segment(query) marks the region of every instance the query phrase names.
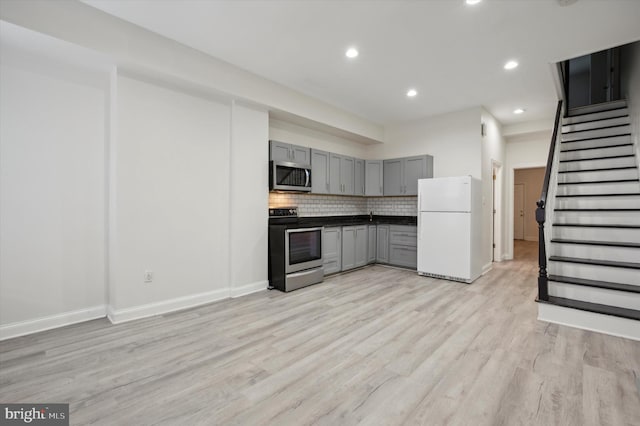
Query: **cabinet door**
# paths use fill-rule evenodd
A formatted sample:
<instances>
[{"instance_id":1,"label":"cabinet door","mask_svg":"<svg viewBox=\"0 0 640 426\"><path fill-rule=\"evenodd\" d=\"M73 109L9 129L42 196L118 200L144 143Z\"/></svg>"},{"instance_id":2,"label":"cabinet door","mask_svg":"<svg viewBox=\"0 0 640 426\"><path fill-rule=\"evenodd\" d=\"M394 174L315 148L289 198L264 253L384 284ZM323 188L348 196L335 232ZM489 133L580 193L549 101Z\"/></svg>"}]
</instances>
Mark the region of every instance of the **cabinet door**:
<instances>
[{"instance_id":1,"label":"cabinet door","mask_svg":"<svg viewBox=\"0 0 640 426\"><path fill-rule=\"evenodd\" d=\"M291 146L292 145L276 141L270 141L270 160L277 161L291 161Z\"/></svg>"},{"instance_id":2,"label":"cabinet door","mask_svg":"<svg viewBox=\"0 0 640 426\"><path fill-rule=\"evenodd\" d=\"M368 243L367 241L368 250L367 263L375 263L376 259L376 252L377 230L377 225L369 225L368 228Z\"/></svg>"},{"instance_id":3,"label":"cabinet door","mask_svg":"<svg viewBox=\"0 0 640 426\"><path fill-rule=\"evenodd\" d=\"M334 227L330 228L325 228L323 232L323 239L322 243L323 251L323 268L325 274L329 274L339 272L341 271L342 259L342 246L341 235L342 231L340 227Z\"/></svg>"},{"instance_id":4,"label":"cabinet door","mask_svg":"<svg viewBox=\"0 0 640 426\"><path fill-rule=\"evenodd\" d=\"M291 145L291 161L297 163L305 165L310 165L311 163L310 152L310 148L295 145Z\"/></svg>"},{"instance_id":5,"label":"cabinet door","mask_svg":"<svg viewBox=\"0 0 640 426\"><path fill-rule=\"evenodd\" d=\"M383 160L383 194L386 196L403 195L402 165L403 159L394 159L392 160Z\"/></svg>"},{"instance_id":6,"label":"cabinet door","mask_svg":"<svg viewBox=\"0 0 640 426\"><path fill-rule=\"evenodd\" d=\"M417 248L402 245L390 244L389 249L389 263L393 265L407 267L407 268L416 269L417 267Z\"/></svg>"},{"instance_id":7,"label":"cabinet door","mask_svg":"<svg viewBox=\"0 0 640 426\"><path fill-rule=\"evenodd\" d=\"M383 196L383 162L380 160L372 160L374 161L367 160L365 164L365 195L370 196Z\"/></svg>"},{"instance_id":8,"label":"cabinet door","mask_svg":"<svg viewBox=\"0 0 640 426\"><path fill-rule=\"evenodd\" d=\"M355 268L356 258L355 260L356 242L356 226L350 226L348 227L342 227L342 270L344 271Z\"/></svg>"},{"instance_id":9,"label":"cabinet door","mask_svg":"<svg viewBox=\"0 0 640 426\"><path fill-rule=\"evenodd\" d=\"M342 186L340 178L341 161L342 157L338 154L330 153L330 175L329 173L330 194L342 194Z\"/></svg>"},{"instance_id":10,"label":"cabinet door","mask_svg":"<svg viewBox=\"0 0 640 426\"><path fill-rule=\"evenodd\" d=\"M329 167L330 163L330 153L313 149L311 152L311 162L312 170L311 175L312 189L312 193L323 194L329 194L329 183L330 171Z\"/></svg>"},{"instance_id":11,"label":"cabinet door","mask_svg":"<svg viewBox=\"0 0 640 426\"><path fill-rule=\"evenodd\" d=\"M417 157L410 157L403 159L404 182L403 195L417 195L417 183L418 179L427 178L427 160L426 156L419 156Z\"/></svg>"},{"instance_id":12,"label":"cabinet door","mask_svg":"<svg viewBox=\"0 0 640 426\"><path fill-rule=\"evenodd\" d=\"M355 159L354 162L355 171L354 174L354 195L361 196L365 196L365 161L361 159Z\"/></svg>"},{"instance_id":13,"label":"cabinet door","mask_svg":"<svg viewBox=\"0 0 640 426\"><path fill-rule=\"evenodd\" d=\"M377 231L376 248L377 246L376 254L376 258L377 262L385 263L389 263L389 257L388 253L389 247L389 226L383 225L377 225Z\"/></svg>"},{"instance_id":14,"label":"cabinet door","mask_svg":"<svg viewBox=\"0 0 640 426\"><path fill-rule=\"evenodd\" d=\"M433 169L433 156L427 154L426 159L426 176L423 177L426 178L433 178L434 174Z\"/></svg>"},{"instance_id":15,"label":"cabinet door","mask_svg":"<svg viewBox=\"0 0 640 426\"><path fill-rule=\"evenodd\" d=\"M341 160L340 174L340 178L342 185L342 195L354 195L354 189L355 167L355 159L351 157L342 157Z\"/></svg>"},{"instance_id":16,"label":"cabinet door","mask_svg":"<svg viewBox=\"0 0 640 426\"><path fill-rule=\"evenodd\" d=\"M368 226L366 225L356 226L356 233L355 256L355 266L360 267L366 265L368 260Z\"/></svg>"}]
</instances>

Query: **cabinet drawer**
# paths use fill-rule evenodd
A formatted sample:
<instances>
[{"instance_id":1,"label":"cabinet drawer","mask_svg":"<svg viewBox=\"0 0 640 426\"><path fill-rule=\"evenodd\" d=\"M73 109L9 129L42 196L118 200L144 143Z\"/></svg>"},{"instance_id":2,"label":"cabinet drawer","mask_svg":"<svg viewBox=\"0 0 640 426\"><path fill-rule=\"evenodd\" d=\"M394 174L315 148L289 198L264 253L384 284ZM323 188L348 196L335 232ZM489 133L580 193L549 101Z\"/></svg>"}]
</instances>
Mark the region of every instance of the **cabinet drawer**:
<instances>
[{"instance_id":1,"label":"cabinet drawer","mask_svg":"<svg viewBox=\"0 0 640 426\"><path fill-rule=\"evenodd\" d=\"M389 263L393 265L402 266L413 269L417 269L417 248L403 245L390 244L389 257Z\"/></svg>"},{"instance_id":2,"label":"cabinet drawer","mask_svg":"<svg viewBox=\"0 0 640 426\"><path fill-rule=\"evenodd\" d=\"M390 227L390 244L395 244L408 246L415 247L417 246L417 228L413 226L401 226L395 225Z\"/></svg>"},{"instance_id":3,"label":"cabinet drawer","mask_svg":"<svg viewBox=\"0 0 640 426\"><path fill-rule=\"evenodd\" d=\"M324 274L327 275L339 272L341 271L341 260L338 258L334 258L330 259L325 259L323 263L323 266Z\"/></svg>"}]
</instances>

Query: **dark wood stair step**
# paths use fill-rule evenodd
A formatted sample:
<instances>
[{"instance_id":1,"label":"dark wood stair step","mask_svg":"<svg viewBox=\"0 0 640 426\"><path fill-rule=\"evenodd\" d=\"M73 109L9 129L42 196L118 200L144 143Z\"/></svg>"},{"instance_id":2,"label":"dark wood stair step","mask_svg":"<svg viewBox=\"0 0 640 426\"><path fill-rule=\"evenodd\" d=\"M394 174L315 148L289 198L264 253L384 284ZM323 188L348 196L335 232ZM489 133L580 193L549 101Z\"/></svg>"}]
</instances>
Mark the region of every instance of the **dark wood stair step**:
<instances>
[{"instance_id":1,"label":"dark wood stair step","mask_svg":"<svg viewBox=\"0 0 640 426\"><path fill-rule=\"evenodd\" d=\"M622 262L605 260L589 259L578 258L559 256L550 256L548 261L553 261L560 262L593 265L602 266L623 268L630 269L640 269L640 263L628 262Z\"/></svg>"},{"instance_id":2,"label":"dark wood stair step","mask_svg":"<svg viewBox=\"0 0 640 426\"><path fill-rule=\"evenodd\" d=\"M640 228L640 225L626 224L590 224L568 223L554 223L553 226L564 227L579 227L600 228L604 228L625 229L636 229Z\"/></svg>"},{"instance_id":3,"label":"dark wood stair step","mask_svg":"<svg viewBox=\"0 0 640 426\"><path fill-rule=\"evenodd\" d=\"M602 110L603 111L589 112L577 113L571 114L571 111L562 118L569 118L576 117L593 114L597 114L599 113L611 111L622 110L627 108L627 106L623 106L625 107L619 107Z\"/></svg>"},{"instance_id":4,"label":"dark wood stair step","mask_svg":"<svg viewBox=\"0 0 640 426\"><path fill-rule=\"evenodd\" d=\"M616 170L635 169L638 167L634 166L623 166L621 167L600 168L588 169L574 170L560 171L557 173L571 173L590 172L607 171Z\"/></svg>"},{"instance_id":5,"label":"dark wood stair step","mask_svg":"<svg viewBox=\"0 0 640 426\"><path fill-rule=\"evenodd\" d=\"M626 126L630 126L629 122L624 124L621 124L606 126L599 127L590 129L580 130L569 131L567 132L562 132L563 135L571 134L575 133L586 132L591 131L608 129L613 128L617 128Z\"/></svg>"},{"instance_id":6,"label":"dark wood stair step","mask_svg":"<svg viewBox=\"0 0 640 426\"><path fill-rule=\"evenodd\" d=\"M563 122L562 126L567 126L581 124L595 122L620 118L628 117L630 115L626 114L621 114L623 115L620 115L609 117L595 119L582 121L577 123L565 123ZM571 118L569 117L563 117L566 118ZM621 108L619 109L623 109L625 108ZM594 114L596 113L591 113Z\"/></svg>"},{"instance_id":7,"label":"dark wood stair step","mask_svg":"<svg viewBox=\"0 0 640 426\"><path fill-rule=\"evenodd\" d=\"M636 182L640 182L640 179L623 179L619 180L605 180L593 181L571 182L559 182L558 185L568 185L589 184L602 184Z\"/></svg>"},{"instance_id":8,"label":"dark wood stair step","mask_svg":"<svg viewBox=\"0 0 640 426\"><path fill-rule=\"evenodd\" d=\"M555 208L554 211L568 211L577 212L581 211L590 212L640 212L640 209L636 208Z\"/></svg>"},{"instance_id":9,"label":"dark wood stair step","mask_svg":"<svg viewBox=\"0 0 640 426\"><path fill-rule=\"evenodd\" d=\"M549 296L547 301L538 299L537 302L585 311L619 317L640 321L640 311L631 309L599 304L564 298Z\"/></svg>"},{"instance_id":10,"label":"dark wood stair step","mask_svg":"<svg viewBox=\"0 0 640 426\"><path fill-rule=\"evenodd\" d=\"M616 247L640 248L640 243L626 242L621 242L615 241L611 242L607 241L580 240L568 239L552 239L551 242L553 243L568 244L588 245L592 245Z\"/></svg>"},{"instance_id":11,"label":"dark wood stair step","mask_svg":"<svg viewBox=\"0 0 640 426\"><path fill-rule=\"evenodd\" d=\"M584 151L588 150L605 149L622 147L629 146L633 146L633 143L622 143L624 144L619 144L603 146L590 147L582 148L578 148L562 150L560 151L561 153L565 152L569 152Z\"/></svg>"},{"instance_id":12,"label":"dark wood stair step","mask_svg":"<svg viewBox=\"0 0 640 426\"><path fill-rule=\"evenodd\" d=\"M561 198L584 197L603 197L626 196L639 196L640 192L637 192L633 193L616 193L594 194L574 194L556 195L556 198Z\"/></svg>"},{"instance_id":13,"label":"dark wood stair step","mask_svg":"<svg viewBox=\"0 0 640 426\"><path fill-rule=\"evenodd\" d=\"M610 156L594 157L566 160L560 160L560 163L565 163L583 161L603 160L607 159L626 158L631 157L635 157L635 155L633 154L627 154L623 155L614 155Z\"/></svg>"},{"instance_id":14,"label":"dark wood stair step","mask_svg":"<svg viewBox=\"0 0 640 426\"><path fill-rule=\"evenodd\" d=\"M604 136L592 137L588 138L578 139L567 141L562 141L560 142L564 144L567 143L571 143L584 141L591 140L605 139L610 138L624 136L629 136L632 134L630 133L620 133L622 134L617 134Z\"/></svg>"},{"instance_id":15,"label":"dark wood stair step","mask_svg":"<svg viewBox=\"0 0 640 426\"><path fill-rule=\"evenodd\" d=\"M608 282L561 276L549 275L548 279L551 281L563 283L592 287L608 289L612 290L636 293L640 294L640 286L618 283Z\"/></svg>"}]
</instances>

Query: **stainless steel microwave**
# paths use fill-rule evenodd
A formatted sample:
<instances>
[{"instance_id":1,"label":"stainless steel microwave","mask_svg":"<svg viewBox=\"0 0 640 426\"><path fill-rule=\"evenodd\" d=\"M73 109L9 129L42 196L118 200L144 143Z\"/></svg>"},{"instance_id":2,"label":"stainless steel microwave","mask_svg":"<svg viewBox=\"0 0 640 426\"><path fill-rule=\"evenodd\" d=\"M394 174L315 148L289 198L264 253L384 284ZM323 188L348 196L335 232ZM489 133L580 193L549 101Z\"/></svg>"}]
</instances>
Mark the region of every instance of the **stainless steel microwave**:
<instances>
[{"instance_id":1,"label":"stainless steel microwave","mask_svg":"<svg viewBox=\"0 0 640 426\"><path fill-rule=\"evenodd\" d=\"M270 161L269 179L271 191L286 191L311 192L311 166L295 163L280 161Z\"/></svg>"}]
</instances>

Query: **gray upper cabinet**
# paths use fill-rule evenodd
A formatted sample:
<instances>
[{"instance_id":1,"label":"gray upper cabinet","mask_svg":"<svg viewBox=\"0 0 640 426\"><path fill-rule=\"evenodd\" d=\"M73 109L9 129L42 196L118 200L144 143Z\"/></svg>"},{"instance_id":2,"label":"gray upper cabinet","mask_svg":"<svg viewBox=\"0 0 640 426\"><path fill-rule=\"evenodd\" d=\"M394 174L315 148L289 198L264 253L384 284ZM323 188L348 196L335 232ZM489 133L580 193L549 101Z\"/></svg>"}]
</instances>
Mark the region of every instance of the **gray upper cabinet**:
<instances>
[{"instance_id":1,"label":"gray upper cabinet","mask_svg":"<svg viewBox=\"0 0 640 426\"><path fill-rule=\"evenodd\" d=\"M290 144L272 140L270 143L270 160L279 161L296 162L296 163L309 165L311 160L310 152L310 148Z\"/></svg>"},{"instance_id":2,"label":"gray upper cabinet","mask_svg":"<svg viewBox=\"0 0 640 426\"><path fill-rule=\"evenodd\" d=\"M355 176L355 159L352 157L343 156L338 154L330 153L330 193L340 195L354 195L354 188L355 184L354 180Z\"/></svg>"},{"instance_id":3,"label":"gray upper cabinet","mask_svg":"<svg viewBox=\"0 0 640 426\"><path fill-rule=\"evenodd\" d=\"M365 163L365 196L383 196L383 160L367 160Z\"/></svg>"},{"instance_id":4,"label":"gray upper cabinet","mask_svg":"<svg viewBox=\"0 0 640 426\"><path fill-rule=\"evenodd\" d=\"M323 194L328 194L330 191L330 153L323 151L312 149L311 152L311 162L312 170L311 175L312 189L312 193Z\"/></svg>"},{"instance_id":5,"label":"gray upper cabinet","mask_svg":"<svg viewBox=\"0 0 640 426\"><path fill-rule=\"evenodd\" d=\"M383 172L384 190L384 195L417 195L417 179L428 178L433 177L433 157L428 155L419 156L388 160L384 160Z\"/></svg>"},{"instance_id":6,"label":"gray upper cabinet","mask_svg":"<svg viewBox=\"0 0 640 426\"><path fill-rule=\"evenodd\" d=\"M377 226L375 225L368 225L368 244L367 242L368 250L368 254L367 263L376 263L376 256Z\"/></svg>"},{"instance_id":7,"label":"gray upper cabinet","mask_svg":"<svg viewBox=\"0 0 640 426\"><path fill-rule=\"evenodd\" d=\"M354 161L354 195L361 196L365 196L365 160L355 158Z\"/></svg>"}]
</instances>

